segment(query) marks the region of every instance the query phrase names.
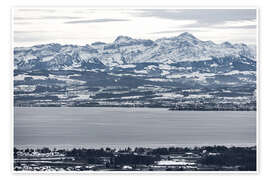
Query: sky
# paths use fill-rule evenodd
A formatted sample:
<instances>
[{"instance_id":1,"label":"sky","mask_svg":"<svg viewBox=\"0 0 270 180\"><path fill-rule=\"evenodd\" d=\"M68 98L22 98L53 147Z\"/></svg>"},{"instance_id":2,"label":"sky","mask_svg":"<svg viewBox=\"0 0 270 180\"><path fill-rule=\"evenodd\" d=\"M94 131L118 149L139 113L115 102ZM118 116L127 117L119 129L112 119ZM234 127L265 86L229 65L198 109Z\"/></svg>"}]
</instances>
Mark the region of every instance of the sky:
<instances>
[{"instance_id":1,"label":"sky","mask_svg":"<svg viewBox=\"0 0 270 180\"><path fill-rule=\"evenodd\" d=\"M99 41L107 43L111 43L120 35L129 36L136 39L150 39L155 40L164 37L170 37L177 36L184 32L188 32L202 40L211 40L218 44L227 41L234 43L243 43L251 45L256 45L256 40L257 36L256 29L257 22L256 17L256 9L124 9L100 9L78 8L17 8L13 10L13 38L15 47L30 46L40 44L52 43L69 44L84 45Z\"/></svg>"}]
</instances>

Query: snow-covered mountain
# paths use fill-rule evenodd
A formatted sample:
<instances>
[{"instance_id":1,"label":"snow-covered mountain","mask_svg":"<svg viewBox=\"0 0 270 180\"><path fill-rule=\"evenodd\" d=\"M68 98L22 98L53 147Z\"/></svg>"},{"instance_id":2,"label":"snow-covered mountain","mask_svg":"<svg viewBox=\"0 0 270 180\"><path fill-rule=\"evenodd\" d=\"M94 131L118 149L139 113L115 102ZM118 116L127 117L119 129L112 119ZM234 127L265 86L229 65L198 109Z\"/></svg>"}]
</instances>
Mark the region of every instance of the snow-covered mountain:
<instances>
[{"instance_id":1,"label":"snow-covered mountain","mask_svg":"<svg viewBox=\"0 0 270 180\"><path fill-rule=\"evenodd\" d=\"M48 44L32 46L33 47L14 47L14 57L15 69L47 69L78 68L93 67L97 68L106 66L110 67L128 64L152 62L153 63L161 63L166 64L190 61L199 61L210 60L214 58L231 57L237 58L241 57L248 58L252 60L256 60L256 52L253 47L251 47L245 44L232 44L228 42L217 44L211 41L202 41L195 37L191 34L186 32L174 37L157 39L156 41L140 39L135 39L125 36L118 36L113 43L108 43L96 42L89 45L82 46L72 45Z\"/></svg>"},{"instance_id":2,"label":"snow-covered mountain","mask_svg":"<svg viewBox=\"0 0 270 180\"><path fill-rule=\"evenodd\" d=\"M243 44L233 44L229 42L218 44L211 41L202 41L187 32L175 37L163 38L155 40L134 39L126 36L118 36L113 43L94 42L90 45L81 46L73 45L47 44L28 47L20 47L14 48L14 102L16 106L126 106L159 107L178 108L182 110L256 110L256 47Z\"/></svg>"}]
</instances>

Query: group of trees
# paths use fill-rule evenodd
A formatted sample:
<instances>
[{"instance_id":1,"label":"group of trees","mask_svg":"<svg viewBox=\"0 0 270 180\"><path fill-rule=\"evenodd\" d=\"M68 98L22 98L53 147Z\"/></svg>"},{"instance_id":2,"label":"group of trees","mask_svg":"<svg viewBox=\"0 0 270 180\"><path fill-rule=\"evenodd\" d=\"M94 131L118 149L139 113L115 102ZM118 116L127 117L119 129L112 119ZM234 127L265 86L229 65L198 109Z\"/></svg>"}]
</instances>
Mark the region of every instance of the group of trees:
<instances>
[{"instance_id":1,"label":"group of trees","mask_svg":"<svg viewBox=\"0 0 270 180\"><path fill-rule=\"evenodd\" d=\"M73 149L69 151L66 151L66 155L74 157L77 160L81 162L90 163L105 163L100 159L105 158L109 159L109 163L112 165L121 165L128 164L132 165L141 164L145 164L150 165L148 164L153 164L156 159L155 156L144 155L138 154L133 153L132 149L131 148L127 148L118 151L117 156L115 153L115 149L106 148L105 151L102 147L101 149Z\"/></svg>"},{"instance_id":2,"label":"group of trees","mask_svg":"<svg viewBox=\"0 0 270 180\"><path fill-rule=\"evenodd\" d=\"M69 156L74 157L76 160L87 163L100 163L98 157L112 157L112 151L107 151L102 148L100 149L77 149L75 148L69 151L66 151L66 155Z\"/></svg>"},{"instance_id":3,"label":"group of trees","mask_svg":"<svg viewBox=\"0 0 270 180\"><path fill-rule=\"evenodd\" d=\"M205 156L201 159L200 163L208 165L227 166L239 166L240 171L241 170L254 171L256 170L256 150L249 148L234 147L230 148L220 148L212 149L211 147L207 148L213 152L218 152L219 154Z\"/></svg>"}]
</instances>

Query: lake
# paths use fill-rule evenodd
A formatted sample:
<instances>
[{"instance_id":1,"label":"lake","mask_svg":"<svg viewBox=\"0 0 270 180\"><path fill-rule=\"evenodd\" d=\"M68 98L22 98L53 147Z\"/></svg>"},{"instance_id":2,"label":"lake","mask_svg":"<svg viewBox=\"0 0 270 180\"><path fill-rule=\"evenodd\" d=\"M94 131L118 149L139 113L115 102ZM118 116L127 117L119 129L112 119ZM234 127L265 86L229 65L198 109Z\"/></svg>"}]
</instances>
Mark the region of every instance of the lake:
<instances>
[{"instance_id":1,"label":"lake","mask_svg":"<svg viewBox=\"0 0 270 180\"><path fill-rule=\"evenodd\" d=\"M14 145L20 147L51 147L62 148L85 147L89 148L110 147L158 147L181 146L224 145L249 146L256 145L256 111L168 111L167 109L155 108L125 108L91 107L17 107L14 110Z\"/></svg>"}]
</instances>

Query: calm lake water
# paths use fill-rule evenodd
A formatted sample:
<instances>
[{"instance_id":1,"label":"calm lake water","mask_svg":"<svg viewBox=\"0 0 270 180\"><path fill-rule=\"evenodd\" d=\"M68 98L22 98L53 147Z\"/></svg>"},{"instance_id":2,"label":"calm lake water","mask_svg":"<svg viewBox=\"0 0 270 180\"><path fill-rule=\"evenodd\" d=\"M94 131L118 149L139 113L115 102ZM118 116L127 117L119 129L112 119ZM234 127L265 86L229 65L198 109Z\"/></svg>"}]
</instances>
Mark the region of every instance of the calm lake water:
<instances>
[{"instance_id":1,"label":"calm lake water","mask_svg":"<svg viewBox=\"0 0 270 180\"><path fill-rule=\"evenodd\" d=\"M81 147L97 148L100 147L134 147L138 146L143 147L191 146L212 145L229 145L248 146L256 144L256 112L224 111L213 112L205 111L168 111L167 109L135 108L96 108L78 107L74 108L62 107L40 107L42 108L32 107L28 108L16 107L14 114L14 140L15 146L32 147L60 147L64 148Z\"/></svg>"}]
</instances>

